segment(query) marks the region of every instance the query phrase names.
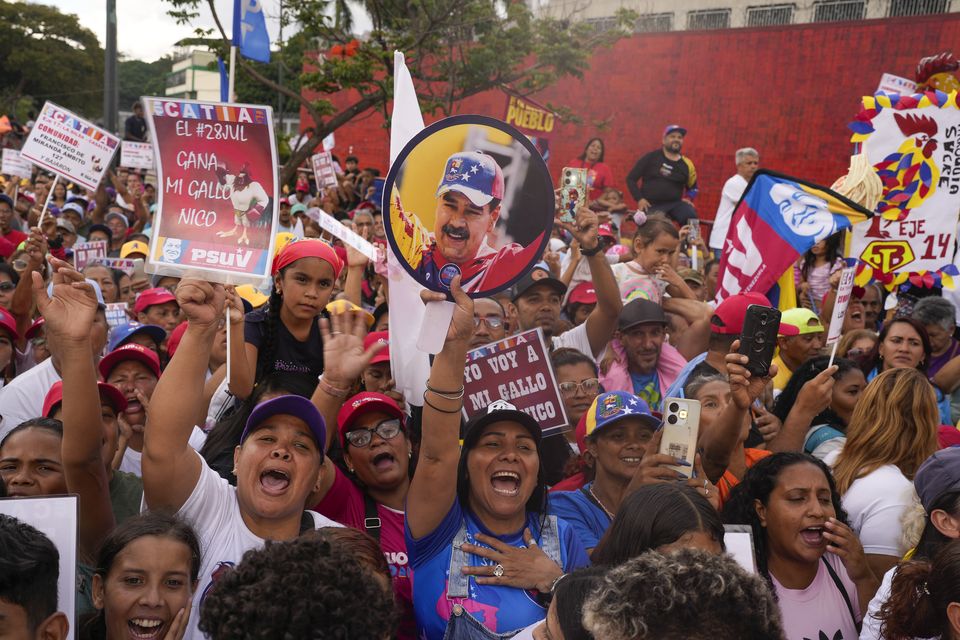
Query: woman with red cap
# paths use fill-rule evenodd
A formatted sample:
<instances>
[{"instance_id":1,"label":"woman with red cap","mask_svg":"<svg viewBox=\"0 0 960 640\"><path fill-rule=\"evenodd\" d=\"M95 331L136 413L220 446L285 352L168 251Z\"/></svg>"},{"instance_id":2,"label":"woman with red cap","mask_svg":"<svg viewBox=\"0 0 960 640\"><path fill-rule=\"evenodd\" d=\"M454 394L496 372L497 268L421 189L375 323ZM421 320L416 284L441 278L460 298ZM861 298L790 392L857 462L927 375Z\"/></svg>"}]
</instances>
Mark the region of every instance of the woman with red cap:
<instances>
[{"instance_id":1,"label":"woman with red cap","mask_svg":"<svg viewBox=\"0 0 960 640\"><path fill-rule=\"evenodd\" d=\"M324 369L323 344L317 319L330 300L335 285L343 268L343 263L331 246L319 240L304 240L290 242L276 256L273 263L273 290L266 306L247 314L244 327L245 347L245 358L234 362L231 370L230 393L243 400L251 394L256 382L272 371L284 371L320 375Z\"/></svg>"}]
</instances>

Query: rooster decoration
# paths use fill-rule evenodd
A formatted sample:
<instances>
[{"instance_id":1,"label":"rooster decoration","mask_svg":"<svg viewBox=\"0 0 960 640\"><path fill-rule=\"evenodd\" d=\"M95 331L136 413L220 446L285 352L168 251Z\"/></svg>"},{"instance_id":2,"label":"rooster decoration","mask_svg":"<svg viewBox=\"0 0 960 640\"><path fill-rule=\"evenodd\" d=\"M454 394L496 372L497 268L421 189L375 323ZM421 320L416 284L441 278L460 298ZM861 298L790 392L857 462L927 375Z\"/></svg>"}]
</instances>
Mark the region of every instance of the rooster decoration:
<instances>
[{"instance_id":1,"label":"rooster decoration","mask_svg":"<svg viewBox=\"0 0 960 640\"><path fill-rule=\"evenodd\" d=\"M954 74L960 68L960 64L950 52L944 52L937 55L925 57L918 63L916 73L917 91L922 92L937 90L947 93L960 89L960 82Z\"/></svg>"},{"instance_id":2,"label":"rooster decoration","mask_svg":"<svg viewBox=\"0 0 960 640\"><path fill-rule=\"evenodd\" d=\"M897 209L896 220L904 220L912 209L916 208L934 192L939 176L939 170L933 159L933 153L938 144L935 137L938 131L937 122L928 116L894 114L895 120L900 130L906 138L896 151L883 159L875 168L884 185L885 192L877 210L880 214ZM885 216L891 218L892 214Z\"/></svg>"}]
</instances>

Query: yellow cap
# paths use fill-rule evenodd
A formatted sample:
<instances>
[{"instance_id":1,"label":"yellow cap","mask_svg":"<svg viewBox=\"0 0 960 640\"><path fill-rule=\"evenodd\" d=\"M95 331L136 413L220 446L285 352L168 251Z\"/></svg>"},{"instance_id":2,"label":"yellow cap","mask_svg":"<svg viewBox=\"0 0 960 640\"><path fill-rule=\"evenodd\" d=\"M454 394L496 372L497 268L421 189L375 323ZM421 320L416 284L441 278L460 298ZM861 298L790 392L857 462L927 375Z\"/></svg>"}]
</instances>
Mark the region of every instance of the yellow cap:
<instances>
[{"instance_id":1,"label":"yellow cap","mask_svg":"<svg viewBox=\"0 0 960 640\"><path fill-rule=\"evenodd\" d=\"M374 324L374 316L355 304L345 299L338 299L329 303L325 308L331 315L337 315L351 311L361 311L365 316L368 329Z\"/></svg>"},{"instance_id":2,"label":"yellow cap","mask_svg":"<svg viewBox=\"0 0 960 640\"><path fill-rule=\"evenodd\" d=\"M812 311L808 309L800 307L791 309L784 311L781 317L781 324L792 326L798 329L800 335L823 332L825 329L818 315Z\"/></svg>"},{"instance_id":3,"label":"yellow cap","mask_svg":"<svg viewBox=\"0 0 960 640\"><path fill-rule=\"evenodd\" d=\"M255 309L261 306L267 302L269 297L261 292L252 285L248 284L244 284L236 287L236 292L242 299L246 301Z\"/></svg>"},{"instance_id":4,"label":"yellow cap","mask_svg":"<svg viewBox=\"0 0 960 640\"><path fill-rule=\"evenodd\" d=\"M275 249L274 255L279 254L281 250L297 238L292 233L288 232L281 232L276 234Z\"/></svg>"},{"instance_id":5,"label":"yellow cap","mask_svg":"<svg viewBox=\"0 0 960 640\"><path fill-rule=\"evenodd\" d=\"M120 258L126 258L133 254L138 253L142 254L144 258L149 254L149 248L147 244L141 241L133 240L135 241L129 241L122 245L120 253Z\"/></svg>"}]
</instances>

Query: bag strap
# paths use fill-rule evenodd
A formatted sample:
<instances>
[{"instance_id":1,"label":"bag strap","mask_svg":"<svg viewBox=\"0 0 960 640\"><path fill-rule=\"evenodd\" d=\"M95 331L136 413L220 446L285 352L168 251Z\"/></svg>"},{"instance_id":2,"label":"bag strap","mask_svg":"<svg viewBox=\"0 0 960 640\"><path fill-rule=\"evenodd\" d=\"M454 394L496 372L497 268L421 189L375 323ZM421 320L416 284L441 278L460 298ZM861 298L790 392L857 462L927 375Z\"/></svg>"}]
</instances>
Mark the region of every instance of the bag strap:
<instances>
[{"instance_id":1,"label":"bag strap","mask_svg":"<svg viewBox=\"0 0 960 640\"><path fill-rule=\"evenodd\" d=\"M364 525L365 531L380 544L380 535L382 523L377 510L377 503L365 492L363 493L365 514Z\"/></svg>"},{"instance_id":2,"label":"bag strap","mask_svg":"<svg viewBox=\"0 0 960 640\"><path fill-rule=\"evenodd\" d=\"M838 589L847 607L849 613L856 629L859 633L861 626L857 621L856 616L851 601L847 592L839 577L833 568L824 556L820 556L822 561L826 567L831 578Z\"/></svg>"},{"instance_id":3,"label":"bag strap","mask_svg":"<svg viewBox=\"0 0 960 640\"><path fill-rule=\"evenodd\" d=\"M309 511L304 511L301 516L300 529L299 533L302 535L306 533L315 529L315 522L313 517Z\"/></svg>"},{"instance_id":4,"label":"bag strap","mask_svg":"<svg viewBox=\"0 0 960 640\"><path fill-rule=\"evenodd\" d=\"M584 487L581 487L579 490L587 499L589 502L605 513L606 513L606 510L600 502L595 498L591 492Z\"/></svg>"}]
</instances>

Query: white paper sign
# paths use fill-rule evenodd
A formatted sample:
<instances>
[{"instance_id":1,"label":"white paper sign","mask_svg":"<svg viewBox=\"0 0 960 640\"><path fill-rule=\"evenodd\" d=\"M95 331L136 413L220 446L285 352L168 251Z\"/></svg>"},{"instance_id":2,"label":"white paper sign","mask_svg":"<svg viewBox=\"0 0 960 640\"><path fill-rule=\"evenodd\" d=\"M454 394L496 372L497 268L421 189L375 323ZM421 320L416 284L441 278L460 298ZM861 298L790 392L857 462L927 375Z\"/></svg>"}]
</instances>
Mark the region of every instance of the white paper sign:
<instances>
[{"instance_id":1,"label":"white paper sign","mask_svg":"<svg viewBox=\"0 0 960 640\"><path fill-rule=\"evenodd\" d=\"M826 346L831 346L839 340L843 323L850 300L854 283L855 267L852 266L844 268L841 272L840 280L831 318L826 342Z\"/></svg>"},{"instance_id":2,"label":"white paper sign","mask_svg":"<svg viewBox=\"0 0 960 640\"><path fill-rule=\"evenodd\" d=\"M152 143L145 143L123 140L121 146L121 156L120 165L124 167L133 168L145 169L149 170L154 168L155 163L154 158L154 152Z\"/></svg>"},{"instance_id":3,"label":"white paper sign","mask_svg":"<svg viewBox=\"0 0 960 640\"><path fill-rule=\"evenodd\" d=\"M77 588L77 578L76 574L78 534L78 497L74 495L68 496L48 496L28 498L12 498L0 499L0 513L13 517L32 526L48 537L59 552L58 611L65 613L69 621L68 640L76 637L75 605Z\"/></svg>"},{"instance_id":4,"label":"white paper sign","mask_svg":"<svg viewBox=\"0 0 960 640\"><path fill-rule=\"evenodd\" d=\"M32 175L32 165L27 159L23 157L19 151L14 149L3 149L2 154L2 167L0 167L0 173L29 179Z\"/></svg>"},{"instance_id":5,"label":"white paper sign","mask_svg":"<svg viewBox=\"0 0 960 640\"><path fill-rule=\"evenodd\" d=\"M335 146L335 134L332 132L324 138L322 142L322 146L325 151L331 151Z\"/></svg>"},{"instance_id":6,"label":"white paper sign","mask_svg":"<svg viewBox=\"0 0 960 640\"><path fill-rule=\"evenodd\" d=\"M318 211L318 223L323 230L328 232L350 246L359 251L374 263L380 259L375 246L348 228L343 225L337 220L325 212Z\"/></svg>"},{"instance_id":7,"label":"white paper sign","mask_svg":"<svg viewBox=\"0 0 960 640\"><path fill-rule=\"evenodd\" d=\"M106 258L108 250L106 241L97 241L93 242L77 243L72 247L75 269L82 271L87 264L96 260Z\"/></svg>"},{"instance_id":8,"label":"white paper sign","mask_svg":"<svg viewBox=\"0 0 960 640\"><path fill-rule=\"evenodd\" d=\"M39 114L28 138L21 149L21 155L43 168L61 175L90 190L96 190L121 142L118 138L67 110L48 101Z\"/></svg>"},{"instance_id":9,"label":"white paper sign","mask_svg":"<svg viewBox=\"0 0 960 640\"><path fill-rule=\"evenodd\" d=\"M912 94L916 92L917 85L914 81L888 73L883 73L876 92L903 94Z\"/></svg>"},{"instance_id":10,"label":"white paper sign","mask_svg":"<svg viewBox=\"0 0 960 640\"><path fill-rule=\"evenodd\" d=\"M311 159L317 186L325 188L336 187L338 183L331 153L325 151L315 154Z\"/></svg>"},{"instance_id":11,"label":"white paper sign","mask_svg":"<svg viewBox=\"0 0 960 640\"><path fill-rule=\"evenodd\" d=\"M108 325L111 329L130 322L130 318L127 312L128 306L126 302L121 302L117 303L107 303L105 312Z\"/></svg>"}]
</instances>

